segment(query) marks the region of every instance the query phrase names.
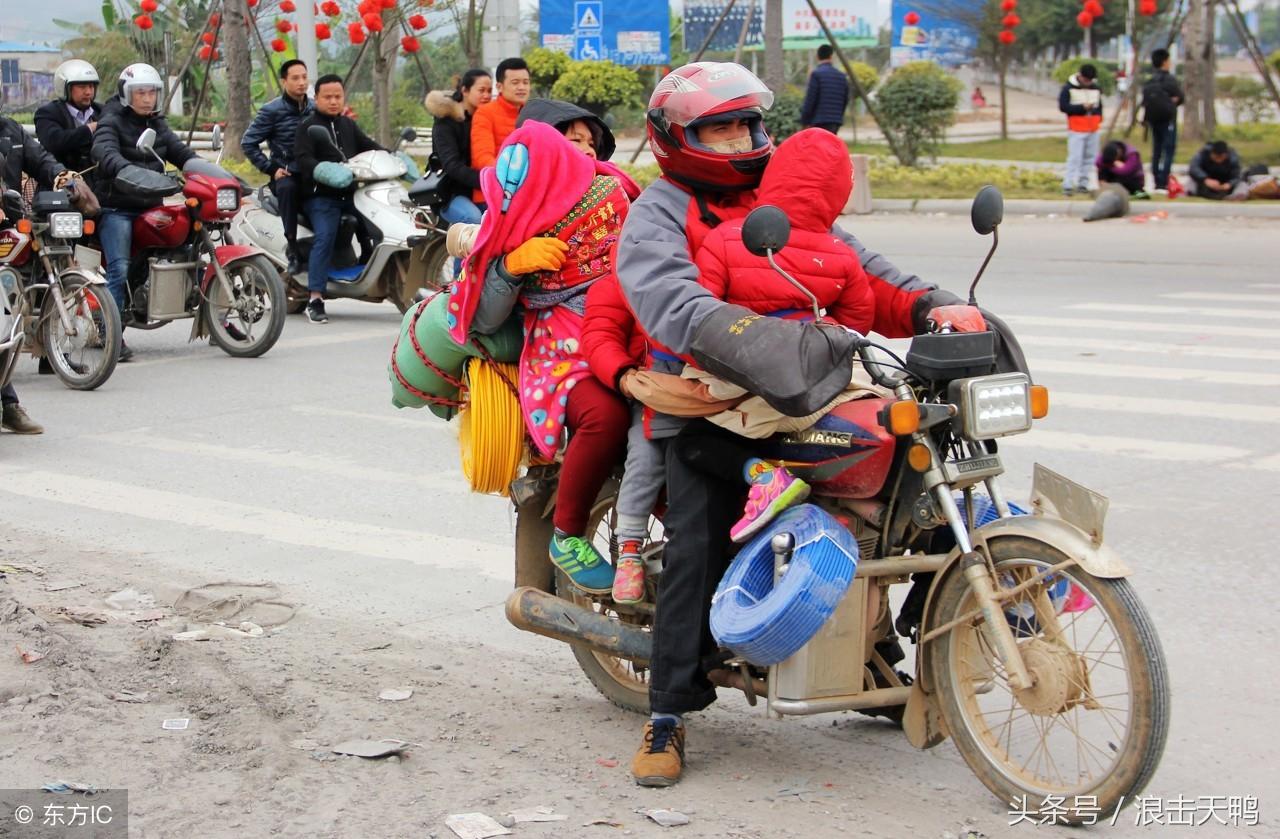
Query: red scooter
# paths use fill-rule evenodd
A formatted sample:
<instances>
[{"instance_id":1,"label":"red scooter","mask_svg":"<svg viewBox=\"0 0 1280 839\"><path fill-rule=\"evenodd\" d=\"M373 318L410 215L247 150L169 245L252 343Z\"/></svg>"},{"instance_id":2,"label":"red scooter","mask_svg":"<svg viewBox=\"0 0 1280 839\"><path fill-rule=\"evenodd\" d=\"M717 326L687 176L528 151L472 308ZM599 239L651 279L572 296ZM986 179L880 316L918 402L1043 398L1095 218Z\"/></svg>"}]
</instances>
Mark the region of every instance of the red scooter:
<instances>
[{"instance_id":1,"label":"red scooter","mask_svg":"<svg viewBox=\"0 0 1280 839\"><path fill-rule=\"evenodd\" d=\"M128 167L117 180L117 185L141 195L162 197L182 191L183 203L165 203L139 214L133 225L132 248L123 323L133 328L154 329L176 319L194 318L190 340L208 336L220 349L235 357L258 357L270 349L282 333L286 312L286 294L275 267L257 246L229 244L225 232L241 204L241 182L217 165L195 158L187 163L183 173L160 174L140 167ZM149 128L139 137L137 148L153 152L155 132Z\"/></svg>"}]
</instances>

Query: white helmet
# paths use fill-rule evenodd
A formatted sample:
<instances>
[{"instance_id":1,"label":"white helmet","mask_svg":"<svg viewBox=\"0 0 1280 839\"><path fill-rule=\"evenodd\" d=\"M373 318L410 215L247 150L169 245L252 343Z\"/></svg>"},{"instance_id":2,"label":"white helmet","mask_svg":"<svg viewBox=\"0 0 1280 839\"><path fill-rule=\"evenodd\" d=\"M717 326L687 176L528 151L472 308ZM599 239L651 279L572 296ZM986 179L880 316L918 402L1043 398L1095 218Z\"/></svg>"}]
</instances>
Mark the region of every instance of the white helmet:
<instances>
[{"instance_id":1,"label":"white helmet","mask_svg":"<svg viewBox=\"0 0 1280 839\"><path fill-rule=\"evenodd\" d=\"M163 82L160 75L154 67L145 63L135 63L124 68L119 77L118 92L125 106L130 107L133 91L154 88L158 93L163 90ZM157 112L159 108L159 96L157 96Z\"/></svg>"},{"instance_id":2,"label":"white helmet","mask_svg":"<svg viewBox=\"0 0 1280 839\"><path fill-rule=\"evenodd\" d=\"M70 99L70 86L74 84L93 84L96 88L100 82L99 74L89 62L78 59L72 59L62 63L55 69L53 83L55 93L65 101Z\"/></svg>"}]
</instances>

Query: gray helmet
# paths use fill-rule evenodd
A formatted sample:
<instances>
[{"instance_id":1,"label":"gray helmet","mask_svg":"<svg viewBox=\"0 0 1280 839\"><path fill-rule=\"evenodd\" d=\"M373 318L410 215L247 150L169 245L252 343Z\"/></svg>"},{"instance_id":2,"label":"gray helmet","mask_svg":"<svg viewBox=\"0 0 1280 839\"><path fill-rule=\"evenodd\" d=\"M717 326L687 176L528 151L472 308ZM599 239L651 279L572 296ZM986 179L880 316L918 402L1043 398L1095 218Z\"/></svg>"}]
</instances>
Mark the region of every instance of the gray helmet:
<instances>
[{"instance_id":1,"label":"gray helmet","mask_svg":"<svg viewBox=\"0 0 1280 839\"><path fill-rule=\"evenodd\" d=\"M87 83L97 86L101 83L96 69L88 62L78 59L72 59L62 63L55 69L53 81L54 93L64 101L70 100L70 86L74 84Z\"/></svg>"}]
</instances>

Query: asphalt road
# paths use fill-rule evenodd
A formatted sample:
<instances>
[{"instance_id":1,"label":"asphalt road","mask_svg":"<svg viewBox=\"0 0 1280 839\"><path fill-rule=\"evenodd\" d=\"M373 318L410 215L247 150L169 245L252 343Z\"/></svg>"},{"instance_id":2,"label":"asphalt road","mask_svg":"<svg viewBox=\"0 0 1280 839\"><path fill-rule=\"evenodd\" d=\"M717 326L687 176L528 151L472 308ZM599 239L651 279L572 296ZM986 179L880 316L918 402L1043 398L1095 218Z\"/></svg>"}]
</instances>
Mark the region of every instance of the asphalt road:
<instances>
[{"instance_id":1,"label":"asphalt road","mask_svg":"<svg viewBox=\"0 0 1280 839\"><path fill-rule=\"evenodd\" d=\"M325 327L290 316L282 341L261 360L233 360L205 343L188 344L186 322L127 337L137 356L96 393L71 392L24 361L14 379L25 406L48 430L40 437L0 436L0 519L19 529L2 560L55 543L127 558L140 581L270 578L313 614L371 626L423 642L464 644L483 656L474 666L500 674L508 662L535 663L554 679L498 688L507 702L554 690L560 706L587 708L594 725L610 726L624 770L640 723L605 710L564 647L509 628L500 609L510 585L513 518L504 499L469 495L459 471L454 428L423 413L392 409L384 368L400 317L391 306L332 302ZM1134 567L1133 583L1152 615L1169 661L1174 696L1172 731L1161 767L1147 793L1159 797L1257 796L1263 824L1237 835L1275 835L1280 784L1274 711L1280 686L1276 607L1280 567L1264 548L1275 525L1274 482L1280 478L1280 270L1280 239L1275 222L1173 220L1145 223L1010 218L978 297L1017 328L1038 380L1051 388L1052 413L1034 432L1005 444L1012 498L1025 498L1033 461L1043 463L1111 497L1106 538ZM857 806L834 821L830 809L796 807L785 819L794 835L843 835L867 812L881 825L900 819L901 832L877 827L877 835L932 835L970 814L989 836L1010 832L1001 807L972 776L949 744L921 754L881 724L843 715L835 732L829 717L766 724L735 697L690 722L690 747L702 756L686 782L648 806L701 807L690 835L755 835L724 830L750 782L723 792L707 775L734 771L714 762L710 732L732 730L747 761L752 730L768 733L770 762L751 770L761 787L781 788L814 749L812 778L834 770L828 756L837 745L862 775ZM962 293L986 248L961 217L888 216L845 220L850 228L901 266ZM577 738L575 718L559 713L536 723L546 735ZM473 801L448 799L448 781L434 776L450 813L479 809ZM1131 813L1121 835L1158 835L1160 827L1133 828Z\"/></svg>"}]
</instances>

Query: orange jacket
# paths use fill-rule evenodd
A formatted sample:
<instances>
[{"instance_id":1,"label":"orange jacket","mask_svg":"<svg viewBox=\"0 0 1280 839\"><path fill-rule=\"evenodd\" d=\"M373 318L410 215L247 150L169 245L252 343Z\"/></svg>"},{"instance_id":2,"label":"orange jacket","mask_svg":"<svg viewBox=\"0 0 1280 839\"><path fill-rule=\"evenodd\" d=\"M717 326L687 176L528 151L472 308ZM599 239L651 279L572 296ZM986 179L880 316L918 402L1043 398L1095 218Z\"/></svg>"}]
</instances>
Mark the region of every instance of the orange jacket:
<instances>
[{"instance_id":1,"label":"orange jacket","mask_svg":"<svg viewBox=\"0 0 1280 839\"><path fill-rule=\"evenodd\" d=\"M490 102L477 108L472 118L470 151L472 168L478 170L494 165L498 151L507 137L514 131L520 107L512 104L500 96ZM473 199L478 203L484 202L483 195L476 189Z\"/></svg>"}]
</instances>

